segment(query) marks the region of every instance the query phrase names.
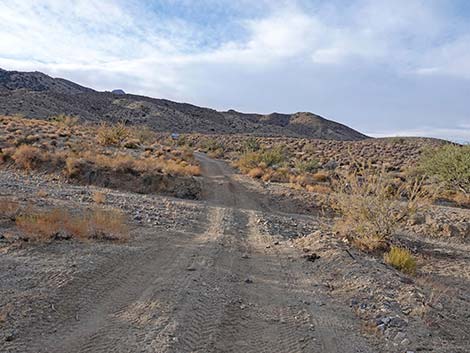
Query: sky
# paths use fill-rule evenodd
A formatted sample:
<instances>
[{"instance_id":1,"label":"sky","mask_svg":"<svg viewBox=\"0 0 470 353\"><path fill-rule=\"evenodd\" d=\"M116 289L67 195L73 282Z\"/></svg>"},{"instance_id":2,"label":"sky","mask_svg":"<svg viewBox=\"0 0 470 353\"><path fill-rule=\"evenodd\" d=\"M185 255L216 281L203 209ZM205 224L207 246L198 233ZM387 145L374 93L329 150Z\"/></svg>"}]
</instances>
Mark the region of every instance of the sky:
<instances>
[{"instance_id":1,"label":"sky","mask_svg":"<svg viewBox=\"0 0 470 353\"><path fill-rule=\"evenodd\" d=\"M430 136L466 142L470 140L470 1L464 0L229 0L72 0L0 0L0 68L10 70L39 71L99 90L123 89L127 92L195 104L221 110L235 109L240 111L260 113L310 111L374 136Z\"/></svg>"}]
</instances>

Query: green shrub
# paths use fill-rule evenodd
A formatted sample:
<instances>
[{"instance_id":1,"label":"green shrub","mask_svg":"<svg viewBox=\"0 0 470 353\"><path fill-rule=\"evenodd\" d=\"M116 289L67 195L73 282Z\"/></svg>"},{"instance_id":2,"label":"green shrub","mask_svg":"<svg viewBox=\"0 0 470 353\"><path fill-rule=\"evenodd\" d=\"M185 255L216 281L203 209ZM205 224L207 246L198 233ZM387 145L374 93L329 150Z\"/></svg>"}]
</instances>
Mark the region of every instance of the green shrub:
<instances>
[{"instance_id":1,"label":"green shrub","mask_svg":"<svg viewBox=\"0 0 470 353\"><path fill-rule=\"evenodd\" d=\"M244 141L243 146L243 152L247 153L250 152L255 152L259 150L260 149L260 145L258 141L255 137L251 137Z\"/></svg>"},{"instance_id":2,"label":"green shrub","mask_svg":"<svg viewBox=\"0 0 470 353\"><path fill-rule=\"evenodd\" d=\"M306 173L311 173L315 172L318 168L319 164L318 160L314 159L312 159L308 161L299 161L295 163L295 167L299 172Z\"/></svg>"},{"instance_id":3,"label":"green shrub","mask_svg":"<svg viewBox=\"0 0 470 353\"><path fill-rule=\"evenodd\" d=\"M238 166L242 172L246 173L250 170L258 167L267 168L277 167L281 167L285 164L286 158L283 151L281 147L276 147L278 148L269 149L256 152L248 152L243 154L240 158L238 162Z\"/></svg>"},{"instance_id":4,"label":"green shrub","mask_svg":"<svg viewBox=\"0 0 470 353\"><path fill-rule=\"evenodd\" d=\"M448 186L446 187L458 189L468 196L470 193L470 145L462 146L449 144L436 149L431 149L424 152L421 161L420 169L428 176L432 176L436 177Z\"/></svg>"},{"instance_id":5,"label":"green shrub","mask_svg":"<svg viewBox=\"0 0 470 353\"><path fill-rule=\"evenodd\" d=\"M216 140L213 138L207 138L202 141L201 144L202 149L203 149L207 152L214 152L220 150L224 150L224 146Z\"/></svg>"}]
</instances>

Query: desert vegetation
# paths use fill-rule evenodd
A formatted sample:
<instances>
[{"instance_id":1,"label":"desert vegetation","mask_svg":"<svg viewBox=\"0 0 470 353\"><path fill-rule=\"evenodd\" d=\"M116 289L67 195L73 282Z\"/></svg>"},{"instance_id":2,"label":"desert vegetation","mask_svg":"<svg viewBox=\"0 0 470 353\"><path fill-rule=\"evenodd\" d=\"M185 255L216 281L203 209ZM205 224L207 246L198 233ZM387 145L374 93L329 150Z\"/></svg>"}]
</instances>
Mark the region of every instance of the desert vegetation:
<instances>
[{"instance_id":1,"label":"desert vegetation","mask_svg":"<svg viewBox=\"0 0 470 353\"><path fill-rule=\"evenodd\" d=\"M199 183L191 181L191 177L199 175L200 169L190 149L169 144L167 138L158 135L146 128L129 127L121 123L96 125L77 125L73 117L59 116L47 121L31 120L15 117L0 117L2 129L0 136L0 165L7 168L12 167L28 171L39 171L57 174L72 181L124 189L140 192L167 192L174 193L181 183L187 188L193 183L194 191L187 193L196 197Z\"/></svg>"},{"instance_id":2,"label":"desert vegetation","mask_svg":"<svg viewBox=\"0 0 470 353\"><path fill-rule=\"evenodd\" d=\"M107 209L96 207L89 209L81 209L72 211L66 208L56 208L40 209L29 203L23 206L17 201L10 199L12 198L0 197L0 218L11 223L6 225L12 232L19 231L21 240L32 242L49 242L56 239L69 239L88 240L92 239L103 240L126 241L129 236L129 231L125 214L119 210L115 209Z\"/></svg>"}]
</instances>

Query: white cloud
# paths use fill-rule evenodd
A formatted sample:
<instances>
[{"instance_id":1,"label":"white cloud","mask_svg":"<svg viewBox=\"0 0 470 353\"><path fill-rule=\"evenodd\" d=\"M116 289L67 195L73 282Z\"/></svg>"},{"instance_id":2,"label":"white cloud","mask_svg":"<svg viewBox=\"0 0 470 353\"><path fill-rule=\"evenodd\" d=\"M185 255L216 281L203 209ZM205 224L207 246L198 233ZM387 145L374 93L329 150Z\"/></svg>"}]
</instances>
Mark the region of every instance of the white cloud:
<instances>
[{"instance_id":1,"label":"white cloud","mask_svg":"<svg viewBox=\"0 0 470 353\"><path fill-rule=\"evenodd\" d=\"M321 2L285 1L261 1L252 9L250 1L242 0L221 3L207 0L197 3L220 8L232 6L245 13L251 9L258 12L248 18L223 18L219 20L231 22L237 33L216 33L212 26L202 27L182 18L161 16L149 10L145 2L76 0L72 3L59 0L3 0L0 4L0 66L7 69L38 70L102 90L120 87L131 92L208 105L218 108L241 107L251 110L311 110L321 113L347 112L347 116L331 116L338 120L358 119L367 114L367 107L386 103L388 108L407 113L396 107L420 96L409 84L414 80L453 77L470 79L470 29L464 25L456 25L435 1L413 0L359 0L346 4L342 2ZM397 121L408 124L419 109L416 104L411 116L397 116ZM389 80L395 89L374 89L382 84L381 80ZM355 99L365 100L360 106L366 114L354 111ZM463 120L463 108L453 114L456 120ZM443 107L431 118L437 121L445 112ZM179 4L190 10L195 2L185 1ZM374 96L377 90L390 97ZM166 6L178 6L172 1L166 0ZM422 114L429 114L430 109L422 108ZM380 119L373 124L380 126ZM348 111L343 105L352 107Z\"/></svg>"}]
</instances>

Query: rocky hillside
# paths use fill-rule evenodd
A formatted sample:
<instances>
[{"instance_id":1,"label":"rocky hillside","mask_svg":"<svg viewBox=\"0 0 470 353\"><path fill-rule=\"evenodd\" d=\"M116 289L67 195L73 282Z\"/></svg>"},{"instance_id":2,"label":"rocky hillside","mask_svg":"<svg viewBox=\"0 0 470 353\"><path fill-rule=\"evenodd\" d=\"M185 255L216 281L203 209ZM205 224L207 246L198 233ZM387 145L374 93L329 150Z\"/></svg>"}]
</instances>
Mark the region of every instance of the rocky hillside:
<instances>
[{"instance_id":1,"label":"rocky hillside","mask_svg":"<svg viewBox=\"0 0 470 353\"><path fill-rule=\"evenodd\" d=\"M6 71L0 69L0 114L5 115L19 114L26 117L43 119L60 114L76 115L83 120L95 122L102 121L124 121L133 125L144 124L158 131L213 133L229 133L254 134L262 136L283 136L341 140L360 140L368 137L344 125L323 118L312 113L304 112L289 114L274 113L267 115L242 113L232 110L222 112L189 104L129 94L96 91L63 79L51 77L39 72L28 72Z\"/></svg>"}]
</instances>

